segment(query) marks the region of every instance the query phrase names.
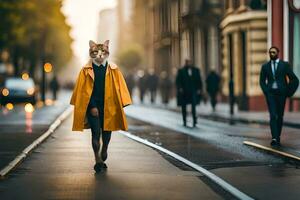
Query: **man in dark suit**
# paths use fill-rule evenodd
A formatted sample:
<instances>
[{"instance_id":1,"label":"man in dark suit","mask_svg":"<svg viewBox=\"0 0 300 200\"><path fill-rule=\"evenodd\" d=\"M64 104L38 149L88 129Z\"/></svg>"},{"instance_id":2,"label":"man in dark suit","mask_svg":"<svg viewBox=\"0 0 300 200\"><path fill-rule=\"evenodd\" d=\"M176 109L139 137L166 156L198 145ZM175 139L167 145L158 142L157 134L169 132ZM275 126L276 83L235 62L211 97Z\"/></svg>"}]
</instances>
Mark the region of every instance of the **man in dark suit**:
<instances>
[{"instance_id":1,"label":"man in dark suit","mask_svg":"<svg viewBox=\"0 0 300 200\"><path fill-rule=\"evenodd\" d=\"M179 69L177 75L176 80L178 105L182 107L183 125L186 126L186 106L191 103L192 108L193 122L193 126L195 127L197 123L196 110L196 103L200 103L200 99L202 90L202 82L200 72L200 70L192 65L190 61L190 60L187 59L183 68Z\"/></svg>"},{"instance_id":2,"label":"man in dark suit","mask_svg":"<svg viewBox=\"0 0 300 200\"><path fill-rule=\"evenodd\" d=\"M279 49L276 47L271 47L269 50L270 61L262 65L260 76L260 85L263 92L266 98L267 103L270 116L270 126L272 137L271 146L280 146L280 137L282 129L284 111L286 98L293 95L297 88L299 83L299 80L293 72L288 62L283 61L278 58Z\"/></svg>"}]
</instances>

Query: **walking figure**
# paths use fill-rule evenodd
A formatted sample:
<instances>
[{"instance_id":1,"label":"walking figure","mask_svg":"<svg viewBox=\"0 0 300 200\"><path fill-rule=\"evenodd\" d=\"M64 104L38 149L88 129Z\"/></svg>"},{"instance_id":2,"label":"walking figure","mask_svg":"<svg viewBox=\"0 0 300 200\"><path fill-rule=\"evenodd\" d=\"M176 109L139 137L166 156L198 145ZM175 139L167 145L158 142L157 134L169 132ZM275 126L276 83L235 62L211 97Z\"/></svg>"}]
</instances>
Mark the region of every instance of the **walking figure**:
<instances>
[{"instance_id":1,"label":"walking figure","mask_svg":"<svg viewBox=\"0 0 300 200\"><path fill-rule=\"evenodd\" d=\"M183 68L179 69L176 77L177 95L177 103L182 109L183 125L186 126L186 106L190 103L192 108L193 122L193 127L195 127L197 123L196 110L196 104L199 104L200 102L202 90L202 81L200 73L200 70L191 64L190 60L186 59Z\"/></svg>"},{"instance_id":2,"label":"walking figure","mask_svg":"<svg viewBox=\"0 0 300 200\"><path fill-rule=\"evenodd\" d=\"M56 76L55 74L50 82L50 87L52 91L53 99L54 100L58 99L57 98L57 92L59 89L60 88L59 83Z\"/></svg>"},{"instance_id":3,"label":"walking figure","mask_svg":"<svg viewBox=\"0 0 300 200\"><path fill-rule=\"evenodd\" d=\"M172 88L172 81L169 77L166 71L162 71L160 77L161 75L161 78L159 82L159 86L161 94L162 99L162 103L166 105L169 103L169 99L171 94Z\"/></svg>"},{"instance_id":4,"label":"walking figure","mask_svg":"<svg viewBox=\"0 0 300 200\"><path fill-rule=\"evenodd\" d=\"M156 98L156 94L159 83L159 78L155 73L154 69L152 67L149 71L149 73L147 77L147 85L146 83L148 90L149 88L150 96L150 100L152 104L155 103Z\"/></svg>"},{"instance_id":5,"label":"walking figure","mask_svg":"<svg viewBox=\"0 0 300 200\"><path fill-rule=\"evenodd\" d=\"M278 58L279 50L277 47L273 46L269 50L270 61L262 65L260 75L260 85L263 92L265 96L268 107L270 118L270 126L272 138L271 143L272 146L280 146L280 139L282 128L284 112L286 98L292 96L295 92L299 84L299 80L294 73L288 62L283 61Z\"/></svg>"},{"instance_id":6,"label":"walking figure","mask_svg":"<svg viewBox=\"0 0 300 200\"><path fill-rule=\"evenodd\" d=\"M208 95L209 93L211 105L213 109L213 112L215 112L215 108L217 103L217 95L219 91L220 87L220 77L213 69L208 75L206 81L206 88Z\"/></svg>"},{"instance_id":7,"label":"walking figure","mask_svg":"<svg viewBox=\"0 0 300 200\"><path fill-rule=\"evenodd\" d=\"M124 107L132 103L124 78L118 66L107 61L109 54L109 41L107 40L102 44L98 44L92 41L88 42L90 47L89 52L91 58L87 64L82 68L77 79L70 103L74 106L74 110L73 131L83 131L84 128L91 128L92 136L92 147L94 152L95 160L94 170L97 172L107 168L105 162L108 156L107 152L109 143L111 138L111 132L118 130L127 130L127 123L123 108ZM100 153L100 138L102 135L102 148Z\"/></svg>"},{"instance_id":8,"label":"walking figure","mask_svg":"<svg viewBox=\"0 0 300 200\"><path fill-rule=\"evenodd\" d=\"M147 76L149 76L142 71L140 71L141 73L139 74L138 85L140 96L140 101L142 104L144 100L144 96L146 92L147 88Z\"/></svg>"}]
</instances>

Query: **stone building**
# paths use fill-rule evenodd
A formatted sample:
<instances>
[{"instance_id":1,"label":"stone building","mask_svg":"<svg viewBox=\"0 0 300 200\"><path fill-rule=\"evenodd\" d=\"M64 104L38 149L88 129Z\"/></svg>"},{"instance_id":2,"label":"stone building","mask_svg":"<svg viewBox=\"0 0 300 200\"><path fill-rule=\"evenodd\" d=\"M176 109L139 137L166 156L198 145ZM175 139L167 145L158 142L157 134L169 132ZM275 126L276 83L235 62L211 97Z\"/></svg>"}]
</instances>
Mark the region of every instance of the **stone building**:
<instances>
[{"instance_id":1,"label":"stone building","mask_svg":"<svg viewBox=\"0 0 300 200\"><path fill-rule=\"evenodd\" d=\"M239 109L242 110L262 110L266 108L264 96L262 94L259 84L259 77L261 65L268 60L267 54L268 44L268 30L266 2L258 0L256 1L238 0L225 0L225 14L220 26L222 33L222 75L224 86L222 89L225 96L229 97L229 83L232 79L233 84L235 99Z\"/></svg>"},{"instance_id":2,"label":"stone building","mask_svg":"<svg viewBox=\"0 0 300 200\"><path fill-rule=\"evenodd\" d=\"M220 33L219 24L223 15L223 1L213 0L152 0L145 1L141 0L135 0L135 15L134 20L136 24L134 34L138 34L137 38L142 42L146 53L146 62L149 67L154 67L157 72L166 71L175 76L177 69L183 65L185 59L191 59L197 67L201 68L203 79L212 68L220 72Z\"/></svg>"}]
</instances>

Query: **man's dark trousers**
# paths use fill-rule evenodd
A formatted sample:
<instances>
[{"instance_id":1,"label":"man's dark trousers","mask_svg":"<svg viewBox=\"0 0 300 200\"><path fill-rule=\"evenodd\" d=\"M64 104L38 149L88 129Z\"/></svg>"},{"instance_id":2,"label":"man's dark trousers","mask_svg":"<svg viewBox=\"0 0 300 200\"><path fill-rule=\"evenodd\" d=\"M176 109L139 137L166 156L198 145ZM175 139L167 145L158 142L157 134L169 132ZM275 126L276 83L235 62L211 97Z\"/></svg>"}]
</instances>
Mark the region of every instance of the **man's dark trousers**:
<instances>
[{"instance_id":1,"label":"man's dark trousers","mask_svg":"<svg viewBox=\"0 0 300 200\"><path fill-rule=\"evenodd\" d=\"M197 105L196 100L197 100L196 97L197 99L196 95L189 95L190 97L189 96L190 101L183 101L181 105L182 110L182 114L184 125L186 125L186 112L187 114L186 110L187 104L188 106L187 102L191 102L191 106L192 110L193 121L194 125L197 123L196 110L196 103ZM186 98L188 98L187 96Z\"/></svg>"},{"instance_id":2,"label":"man's dark trousers","mask_svg":"<svg viewBox=\"0 0 300 200\"><path fill-rule=\"evenodd\" d=\"M270 126L271 130L272 138L278 140L276 141L280 142L280 137L282 129L283 121L284 110L285 106L286 96L280 95L280 93L278 89L271 89L269 93L267 95L267 100L268 108L270 116Z\"/></svg>"}]
</instances>

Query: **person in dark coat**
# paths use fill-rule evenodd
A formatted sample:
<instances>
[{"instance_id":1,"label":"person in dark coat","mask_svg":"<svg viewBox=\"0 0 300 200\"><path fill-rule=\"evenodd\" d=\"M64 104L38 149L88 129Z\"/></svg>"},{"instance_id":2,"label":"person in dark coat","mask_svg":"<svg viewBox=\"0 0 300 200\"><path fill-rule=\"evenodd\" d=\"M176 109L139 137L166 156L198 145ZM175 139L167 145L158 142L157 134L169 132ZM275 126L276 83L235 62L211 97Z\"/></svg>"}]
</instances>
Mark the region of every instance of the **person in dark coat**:
<instances>
[{"instance_id":1,"label":"person in dark coat","mask_svg":"<svg viewBox=\"0 0 300 200\"><path fill-rule=\"evenodd\" d=\"M166 71L162 71L160 77L161 75L161 78L159 82L160 84L159 88L160 88L161 95L162 99L162 103L166 105L169 103L169 100L172 89L172 81L169 77Z\"/></svg>"},{"instance_id":2,"label":"person in dark coat","mask_svg":"<svg viewBox=\"0 0 300 200\"><path fill-rule=\"evenodd\" d=\"M50 82L50 87L52 91L53 96L53 100L56 100L57 98L57 92L59 89L60 88L59 83L56 76L55 74Z\"/></svg>"},{"instance_id":3,"label":"person in dark coat","mask_svg":"<svg viewBox=\"0 0 300 200\"><path fill-rule=\"evenodd\" d=\"M293 95L297 88L299 84L299 80L294 73L288 62L283 61L278 58L279 50L277 47L271 47L269 50L270 61L262 65L260 76L260 85L263 92L265 96L268 107L270 118L270 126L272 138L271 145L274 146L280 146L280 139L282 128L284 111L286 98Z\"/></svg>"},{"instance_id":4,"label":"person in dark coat","mask_svg":"<svg viewBox=\"0 0 300 200\"><path fill-rule=\"evenodd\" d=\"M135 79L134 74L130 72L125 78L125 80L127 84L128 89L131 96L132 96L132 92L135 86Z\"/></svg>"},{"instance_id":5,"label":"person in dark coat","mask_svg":"<svg viewBox=\"0 0 300 200\"><path fill-rule=\"evenodd\" d=\"M142 104L144 100L144 96L147 89L147 76L149 75L145 74L144 73L143 71L142 73L140 73L138 81L138 86L140 94L140 100Z\"/></svg>"},{"instance_id":6,"label":"person in dark coat","mask_svg":"<svg viewBox=\"0 0 300 200\"><path fill-rule=\"evenodd\" d=\"M150 69L149 71L149 75L147 77L147 88L149 89L150 95L151 103L154 103L156 99L157 87L158 89L159 82L159 78L155 73L154 69Z\"/></svg>"},{"instance_id":7,"label":"person in dark coat","mask_svg":"<svg viewBox=\"0 0 300 200\"><path fill-rule=\"evenodd\" d=\"M217 95L219 91L220 85L220 77L213 69L208 75L206 81L206 88L208 95L209 93L211 105L213 109L214 112L217 102Z\"/></svg>"},{"instance_id":8,"label":"person in dark coat","mask_svg":"<svg viewBox=\"0 0 300 200\"><path fill-rule=\"evenodd\" d=\"M200 103L200 101L202 90L202 81L201 77L200 70L191 64L190 60L186 59L185 64L182 68L178 70L176 78L177 96L177 103L182 109L183 125L186 126L186 106L191 103L192 108L193 122L193 126L195 127L197 123L196 110L196 104Z\"/></svg>"}]
</instances>

